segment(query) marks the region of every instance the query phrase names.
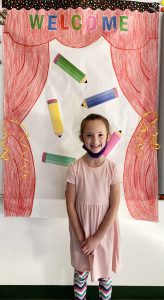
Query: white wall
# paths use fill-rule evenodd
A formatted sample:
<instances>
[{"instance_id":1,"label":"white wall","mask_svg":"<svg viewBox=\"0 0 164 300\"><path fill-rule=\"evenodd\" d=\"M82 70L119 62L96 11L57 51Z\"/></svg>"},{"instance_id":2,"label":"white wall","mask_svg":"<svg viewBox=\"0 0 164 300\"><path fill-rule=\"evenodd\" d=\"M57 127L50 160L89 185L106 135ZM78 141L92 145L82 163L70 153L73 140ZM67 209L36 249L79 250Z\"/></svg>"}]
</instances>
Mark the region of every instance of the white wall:
<instances>
[{"instance_id":1,"label":"white wall","mask_svg":"<svg viewBox=\"0 0 164 300\"><path fill-rule=\"evenodd\" d=\"M32 218L6 218L0 217L0 239L1 243L0 250L0 285L24 285L72 285L73 268L70 266L69 247L68 220L67 220L64 201L56 204L56 212L58 212L58 206L60 211L60 217L46 219ZM155 223L138 221L130 219L128 214L121 208L120 219L120 224L122 240L122 270L113 276L113 281L114 285L138 286L164 286L164 261L163 257L164 249L164 203L159 202L159 211L160 223Z\"/></svg>"},{"instance_id":2,"label":"white wall","mask_svg":"<svg viewBox=\"0 0 164 300\"><path fill-rule=\"evenodd\" d=\"M5 218L0 214L0 285L11 285L15 284L19 285L23 284L32 285L67 285L72 284L72 278L73 270L70 265L68 223L64 201L49 202L44 204L44 209L50 212L52 210L56 212L56 217L50 218ZM130 218L123 199L122 198L120 212L120 224L122 240L122 270L112 278L115 285L156 286L164 286L164 261L163 257L164 249L164 202L159 201L159 223L137 221ZM0 66L0 100L2 103L2 88L3 84L2 75L2 66ZM2 168L0 168L0 194L2 191ZM36 211L39 211L40 204L38 201L38 206ZM2 111L0 111L0 120L2 120ZM4 211L1 206L0 211ZM44 211L42 206L41 211Z\"/></svg>"}]
</instances>

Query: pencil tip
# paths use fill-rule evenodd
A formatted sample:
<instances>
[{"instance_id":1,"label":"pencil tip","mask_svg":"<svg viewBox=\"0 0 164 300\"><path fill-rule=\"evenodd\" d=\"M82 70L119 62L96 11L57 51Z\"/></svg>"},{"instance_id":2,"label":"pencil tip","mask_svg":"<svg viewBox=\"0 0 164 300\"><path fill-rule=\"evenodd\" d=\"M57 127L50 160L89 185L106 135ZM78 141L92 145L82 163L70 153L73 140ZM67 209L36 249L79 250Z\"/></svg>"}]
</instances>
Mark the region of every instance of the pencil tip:
<instances>
[{"instance_id":1,"label":"pencil tip","mask_svg":"<svg viewBox=\"0 0 164 300\"><path fill-rule=\"evenodd\" d=\"M84 82L87 83L87 80Z\"/></svg>"},{"instance_id":2,"label":"pencil tip","mask_svg":"<svg viewBox=\"0 0 164 300\"><path fill-rule=\"evenodd\" d=\"M119 130L120 133L122 133L122 130Z\"/></svg>"},{"instance_id":3,"label":"pencil tip","mask_svg":"<svg viewBox=\"0 0 164 300\"><path fill-rule=\"evenodd\" d=\"M83 106L85 105L81 104L82 107L85 107Z\"/></svg>"},{"instance_id":4,"label":"pencil tip","mask_svg":"<svg viewBox=\"0 0 164 300\"><path fill-rule=\"evenodd\" d=\"M63 135L59 135L57 136L61 138L62 136Z\"/></svg>"}]
</instances>

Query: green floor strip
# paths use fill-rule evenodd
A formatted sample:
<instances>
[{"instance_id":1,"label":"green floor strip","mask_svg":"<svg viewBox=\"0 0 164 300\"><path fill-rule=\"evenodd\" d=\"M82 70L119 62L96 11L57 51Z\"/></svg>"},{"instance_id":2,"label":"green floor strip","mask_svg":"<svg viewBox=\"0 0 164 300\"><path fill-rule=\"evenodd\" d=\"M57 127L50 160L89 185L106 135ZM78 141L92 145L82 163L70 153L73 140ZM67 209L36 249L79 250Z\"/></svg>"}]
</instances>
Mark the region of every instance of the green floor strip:
<instances>
[{"instance_id":1,"label":"green floor strip","mask_svg":"<svg viewBox=\"0 0 164 300\"><path fill-rule=\"evenodd\" d=\"M21 286L15 285L4 285L0 287L0 300L10 299L14 300L15 299L28 300L26 299L35 300L46 300L50 299L53 300L61 300L61 299L65 300L74 299L73 294L73 286L56 286L58 285L50 286L42 286L20 285ZM147 286L149 287L133 286L113 286L112 300L116 299L119 300L139 300L137 299L143 300L147 299L151 300L152 299L157 300L162 299L164 300L164 286L160 287L153 287ZM90 300L98 300L98 286L88 286L87 299Z\"/></svg>"}]
</instances>

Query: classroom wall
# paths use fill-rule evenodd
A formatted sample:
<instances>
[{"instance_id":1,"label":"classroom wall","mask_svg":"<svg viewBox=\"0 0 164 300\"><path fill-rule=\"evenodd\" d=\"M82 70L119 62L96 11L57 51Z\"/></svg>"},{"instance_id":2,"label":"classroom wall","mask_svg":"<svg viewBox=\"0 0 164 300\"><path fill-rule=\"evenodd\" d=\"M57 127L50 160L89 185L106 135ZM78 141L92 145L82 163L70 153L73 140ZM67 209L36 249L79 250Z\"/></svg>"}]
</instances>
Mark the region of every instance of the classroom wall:
<instances>
[{"instance_id":1,"label":"classroom wall","mask_svg":"<svg viewBox=\"0 0 164 300\"><path fill-rule=\"evenodd\" d=\"M70 265L69 246L68 219L67 219L65 201L52 201L45 203L37 203L37 211L44 211L44 208L50 214L48 218L5 218L2 214L3 208L0 200L0 240L1 244L0 249L0 285L71 285L73 270ZM164 201L159 201L159 223L154 223L142 221L137 221L131 218L126 208L125 202L121 198L121 205L119 215L122 240L121 251L122 249L122 268L120 272L113 276L113 285L140 286L164 286L164 262L163 258L164 248ZM0 68L0 102L2 108L3 90L3 86L2 65ZM4 163L0 161L1 166L0 171L0 194L3 190L2 181L3 183L2 164ZM164 152L162 137L163 127L160 128L161 141L162 145L160 152L162 156ZM160 189L164 188L163 180L160 176ZM163 115L164 109L160 107L160 114ZM51 211L55 212L55 217L51 217ZM159 63L162 67L160 71L164 70L164 64ZM2 110L0 110L0 120L2 120ZM164 92L159 88L161 95L161 99Z\"/></svg>"},{"instance_id":2,"label":"classroom wall","mask_svg":"<svg viewBox=\"0 0 164 300\"><path fill-rule=\"evenodd\" d=\"M70 266L69 247L68 220L67 220L64 201L60 204L52 205L52 208L60 211L60 217L42 219L36 218L6 218L0 217L0 239L1 243L0 252L0 285L72 285L73 268ZM120 221L120 225L122 240L122 267L121 271L113 276L113 285L138 286L164 286L164 262L163 258L164 248L164 217L164 203L159 202L159 211L160 223L155 223L132 220L121 208Z\"/></svg>"}]
</instances>

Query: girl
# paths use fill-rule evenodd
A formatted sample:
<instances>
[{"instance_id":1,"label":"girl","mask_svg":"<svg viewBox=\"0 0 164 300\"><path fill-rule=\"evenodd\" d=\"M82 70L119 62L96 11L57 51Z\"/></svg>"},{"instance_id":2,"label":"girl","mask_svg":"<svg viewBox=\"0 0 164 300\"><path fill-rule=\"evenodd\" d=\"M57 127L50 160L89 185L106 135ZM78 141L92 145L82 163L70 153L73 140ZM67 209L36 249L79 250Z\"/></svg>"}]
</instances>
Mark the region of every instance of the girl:
<instances>
[{"instance_id":1,"label":"girl","mask_svg":"<svg viewBox=\"0 0 164 300\"><path fill-rule=\"evenodd\" d=\"M71 263L74 268L74 292L76 300L86 299L87 280L89 272L91 272L91 280L95 281L99 280L99 299L106 300L111 299L112 283L112 271L117 272L119 264L119 230L117 218L117 213L119 205L120 193L119 183L120 181L117 170L116 165L103 156L106 145L110 137L109 124L107 119L100 115L94 114L90 114L81 122L80 136L80 140L84 143L83 147L87 153L70 166L69 166L66 177L67 186L66 187L66 199L67 211L69 219L69 223L71 247Z\"/></svg>"}]
</instances>

